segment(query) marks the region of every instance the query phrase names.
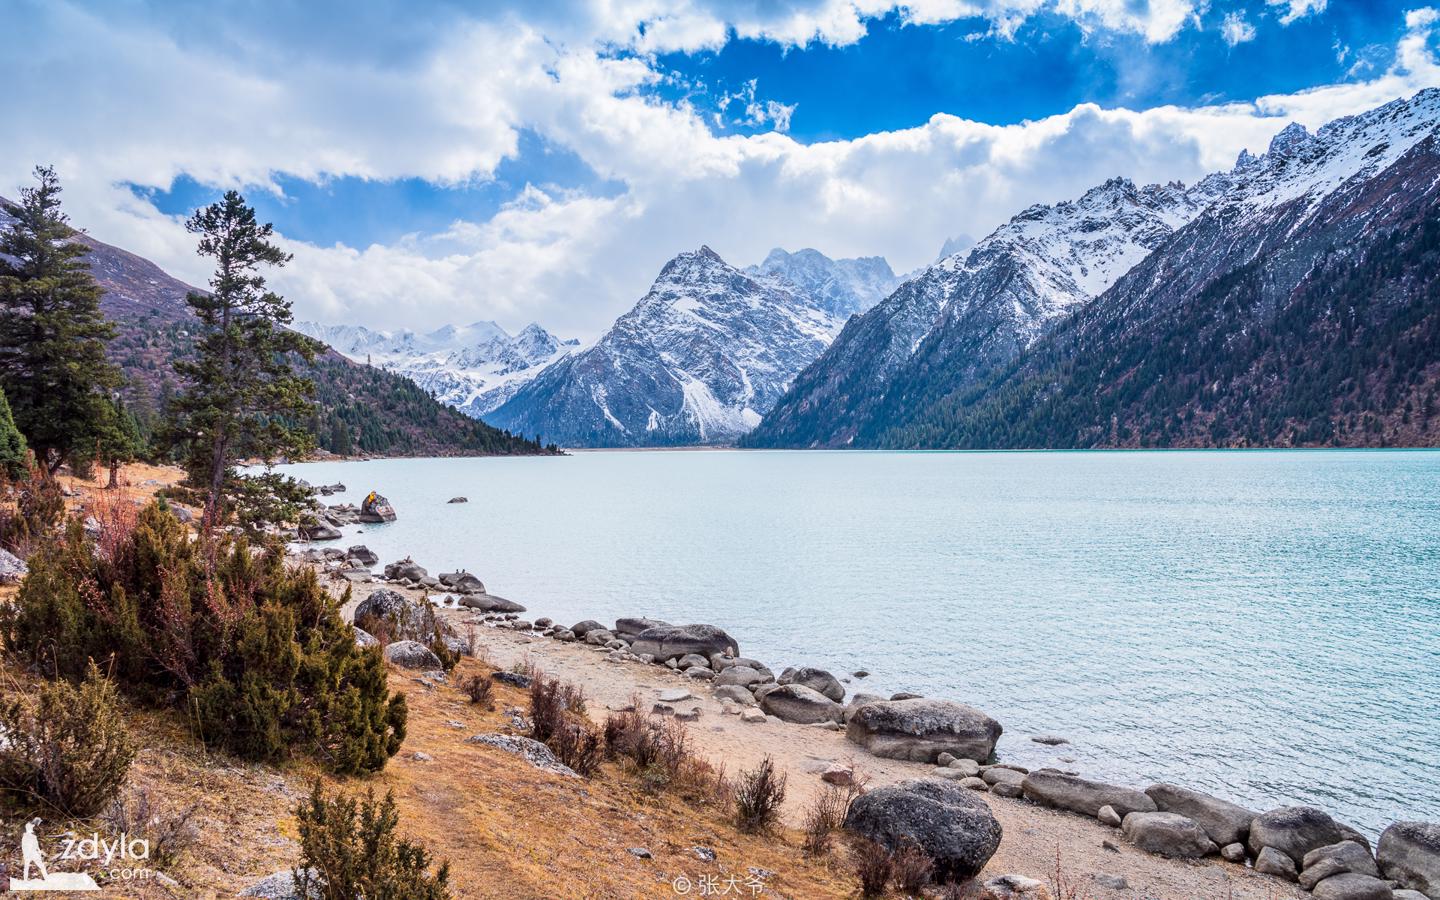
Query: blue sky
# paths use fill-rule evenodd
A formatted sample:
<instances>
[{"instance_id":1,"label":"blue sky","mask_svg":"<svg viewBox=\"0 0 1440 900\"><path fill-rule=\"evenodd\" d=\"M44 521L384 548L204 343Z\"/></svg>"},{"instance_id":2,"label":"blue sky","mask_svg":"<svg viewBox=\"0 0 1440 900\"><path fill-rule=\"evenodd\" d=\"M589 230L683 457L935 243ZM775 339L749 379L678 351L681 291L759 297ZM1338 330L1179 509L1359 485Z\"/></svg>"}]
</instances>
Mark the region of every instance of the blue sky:
<instances>
[{"instance_id":1,"label":"blue sky","mask_svg":"<svg viewBox=\"0 0 1440 900\"><path fill-rule=\"evenodd\" d=\"M1131 0L653 0L497 0L484 4L252 0L199 3L14 0L0 8L0 59L14 84L0 99L11 132L0 154L0 193L13 194L37 161L58 165L75 222L194 281L206 274L181 223L189 211L238 186L294 249L296 260L275 279L303 317L384 327L422 327L492 318L513 329L536 319L559 333L593 336L638 298L669 256L707 242L738 266L760 259L771 246L814 246L834 256L884 254L901 272L929 263L947 236L982 235L1030 203L1061 201L1110 176L1191 180L1230 163L1242 147L1258 151L1292 118L1311 127L1438 83L1436 11L1418 2Z\"/></svg>"}]
</instances>

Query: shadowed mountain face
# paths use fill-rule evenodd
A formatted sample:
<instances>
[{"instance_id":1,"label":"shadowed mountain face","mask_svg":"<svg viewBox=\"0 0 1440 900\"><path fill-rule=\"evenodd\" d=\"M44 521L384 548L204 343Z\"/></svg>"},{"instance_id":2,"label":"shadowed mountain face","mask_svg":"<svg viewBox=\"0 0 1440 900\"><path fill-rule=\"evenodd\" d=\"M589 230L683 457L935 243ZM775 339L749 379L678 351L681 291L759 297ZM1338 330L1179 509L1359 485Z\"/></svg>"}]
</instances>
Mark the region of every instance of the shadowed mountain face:
<instances>
[{"instance_id":1,"label":"shadowed mountain face","mask_svg":"<svg viewBox=\"0 0 1440 900\"><path fill-rule=\"evenodd\" d=\"M963 256L940 261L858 320L797 381L747 442L759 446L1030 447L1435 443L1433 386L1440 343L1423 341L1435 314L1426 288L1434 269L1427 219L1433 219L1433 157L1440 93L1428 91L1308 133L1297 125L1284 130L1261 158L1243 154L1230 172L1211 176L1188 189L1109 182L1071 204L1027 210Z\"/></svg>"},{"instance_id":2,"label":"shadowed mountain face","mask_svg":"<svg viewBox=\"0 0 1440 900\"><path fill-rule=\"evenodd\" d=\"M677 256L666 265L648 293L592 347L563 358L529 382L487 418L495 424L573 446L653 446L728 443L752 428L799 371L819 354L838 331L844 319L831 311L835 295L813 298L776 276L752 276L729 265L707 247Z\"/></svg>"},{"instance_id":3,"label":"shadowed mountain face","mask_svg":"<svg viewBox=\"0 0 1440 900\"><path fill-rule=\"evenodd\" d=\"M520 440L440 404L405 377L358 364L329 349L310 368L320 408L311 424L322 448L344 454L415 455L516 454L540 452L535 443ZM196 289L171 276L147 259L82 234L78 239L91 249L85 260L104 291L100 309L117 326L118 334L109 347L109 356L124 370L128 400L142 423L153 427L169 398L181 389L173 369L174 360L192 350L195 322L184 296ZM12 221L0 209L0 229Z\"/></svg>"}]
</instances>

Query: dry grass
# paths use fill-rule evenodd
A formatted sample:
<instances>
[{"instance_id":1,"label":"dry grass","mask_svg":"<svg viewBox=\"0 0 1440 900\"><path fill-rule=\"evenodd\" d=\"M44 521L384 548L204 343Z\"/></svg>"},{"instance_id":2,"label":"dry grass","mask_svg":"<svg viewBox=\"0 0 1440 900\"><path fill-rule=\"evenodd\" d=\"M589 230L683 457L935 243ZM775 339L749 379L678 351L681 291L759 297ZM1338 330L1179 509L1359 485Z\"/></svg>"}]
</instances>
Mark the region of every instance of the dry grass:
<instances>
[{"instance_id":1,"label":"dry grass","mask_svg":"<svg viewBox=\"0 0 1440 900\"><path fill-rule=\"evenodd\" d=\"M648 898L677 896L669 884L683 876L696 896L703 878L749 880L751 867L771 873L764 895L825 899L854 896L850 873L804 855L800 834L780 829L760 837L739 833L713 795L715 770L709 771L711 790L701 790L698 758L674 750L686 746L680 724L669 721L659 729L676 772L668 789L651 791L628 758L605 762L590 780L580 781L542 773L515 756L463 740L473 734L506 731L505 708L526 705L528 692L496 683L496 712L471 703L460 687L421 688L405 672L393 671L391 689L407 691L410 709L409 732L404 746L383 773L367 779L323 780L329 788L394 790L403 833L424 843L437 859L449 859L456 898ZM266 875L292 866L299 854L294 810L318 774L305 762L280 769L242 764L203 749L171 715L129 709L126 714L142 748L133 767L129 795L168 817L183 816L185 839L175 841L174 859L162 869L182 882L177 889L153 882L113 896L224 898ZM459 666L456 686L472 674L489 675L483 664L467 658ZM17 834L21 818L0 815L0 829ZM626 851L632 847L647 847L654 859L641 860ZM10 846L6 863L19 863L18 848ZM696 846L715 851L715 861L703 859ZM133 819L145 813L132 809L120 815ZM417 750L433 759L415 760Z\"/></svg>"}]
</instances>

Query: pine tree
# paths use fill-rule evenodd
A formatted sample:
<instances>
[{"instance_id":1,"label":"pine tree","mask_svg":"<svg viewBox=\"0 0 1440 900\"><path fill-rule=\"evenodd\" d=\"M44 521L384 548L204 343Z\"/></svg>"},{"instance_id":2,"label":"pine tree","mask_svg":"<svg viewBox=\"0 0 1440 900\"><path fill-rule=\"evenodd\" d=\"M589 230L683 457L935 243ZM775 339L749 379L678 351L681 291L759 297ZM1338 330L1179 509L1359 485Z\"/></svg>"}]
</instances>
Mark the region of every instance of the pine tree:
<instances>
[{"instance_id":1,"label":"pine tree","mask_svg":"<svg viewBox=\"0 0 1440 900\"><path fill-rule=\"evenodd\" d=\"M14 480L23 477L28 467L27 447L24 437L15 425L11 409L3 391L0 389L0 479Z\"/></svg>"},{"instance_id":2,"label":"pine tree","mask_svg":"<svg viewBox=\"0 0 1440 900\"><path fill-rule=\"evenodd\" d=\"M119 370L105 359L105 346L116 332L98 308L102 292L83 260L88 248L74 239L76 234L60 209L60 184L53 167L36 167L38 186L21 190L22 203L4 205L5 212L15 220L0 236L0 380L9 398L14 419L46 473L52 474L76 452L92 448L104 419L108 390L119 384Z\"/></svg>"},{"instance_id":3,"label":"pine tree","mask_svg":"<svg viewBox=\"0 0 1440 900\"><path fill-rule=\"evenodd\" d=\"M118 471L123 464L134 461L145 452L145 444L138 422L121 399L115 398L108 403L97 443L99 460L109 469L109 488L118 487Z\"/></svg>"},{"instance_id":4,"label":"pine tree","mask_svg":"<svg viewBox=\"0 0 1440 900\"><path fill-rule=\"evenodd\" d=\"M307 420L313 413L313 382L293 372L292 357L312 361L321 345L284 327L292 320L290 302L267 289L260 268L284 265L291 257L271 241L274 226L257 224L255 213L238 192L230 191L219 201L196 212L187 223L187 230L200 236L198 252L217 260L210 293L190 293L186 299L200 321L202 331L193 361L176 362L176 370L189 384L175 404L175 434L182 439L191 482L206 493L203 526L208 529L227 519L227 503L240 498L255 498L255 484L245 485L233 468L238 460L257 457L268 462L281 455L301 455L310 448L313 436L291 422Z\"/></svg>"}]
</instances>

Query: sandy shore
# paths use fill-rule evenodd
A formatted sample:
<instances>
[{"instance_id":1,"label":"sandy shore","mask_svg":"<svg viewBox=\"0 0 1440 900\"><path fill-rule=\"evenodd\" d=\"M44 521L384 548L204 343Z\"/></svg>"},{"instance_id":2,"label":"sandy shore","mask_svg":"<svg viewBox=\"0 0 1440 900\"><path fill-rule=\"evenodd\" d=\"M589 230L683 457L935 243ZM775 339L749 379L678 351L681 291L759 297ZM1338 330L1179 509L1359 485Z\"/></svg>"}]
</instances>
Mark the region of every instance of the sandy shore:
<instances>
[{"instance_id":1,"label":"sandy shore","mask_svg":"<svg viewBox=\"0 0 1440 900\"><path fill-rule=\"evenodd\" d=\"M835 761L852 764L871 787L931 774L933 766L872 757L837 732L822 727L790 724L771 719L761 723L743 723L738 716L723 714L708 685L661 666L609 661L605 649L491 626L470 610L444 609L442 613L464 634L472 624L483 656L502 669L527 661L555 677L582 685L591 701L591 716L603 720L607 709L620 709L637 697L646 709L662 690L686 688L696 699L675 704L677 708L699 707L702 715L689 728L698 751L731 773L752 767L767 755L788 775L786 815L797 826L808 802L823 787L818 774ZM1291 884L1218 859L1202 861L1169 860L1132 848L1117 831L1084 817L1041 807L1025 801L982 794L1005 830L1001 846L986 868L986 875L1016 873L1048 880L1059 862L1067 876L1080 882L1091 898L1127 897L1166 900L1273 900L1307 896ZM355 585L352 605L378 587L387 587L418 601L424 592L380 583ZM337 594L346 588L345 582L331 582ZM764 661L777 671L786 661ZM527 617L544 616L545 610L529 610Z\"/></svg>"}]
</instances>

